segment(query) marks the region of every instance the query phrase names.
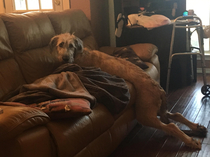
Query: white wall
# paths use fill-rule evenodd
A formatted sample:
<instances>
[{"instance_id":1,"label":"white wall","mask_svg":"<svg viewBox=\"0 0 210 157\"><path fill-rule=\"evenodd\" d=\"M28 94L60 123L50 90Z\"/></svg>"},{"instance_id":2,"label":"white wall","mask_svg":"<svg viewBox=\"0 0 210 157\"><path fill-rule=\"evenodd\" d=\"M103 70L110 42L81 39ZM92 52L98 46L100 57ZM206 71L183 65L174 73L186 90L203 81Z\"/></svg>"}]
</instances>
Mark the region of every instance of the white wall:
<instances>
[{"instance_id":1,"label":"white wall","mask_svg":"<svg viewBox=\"0 0 210 157\"><path fill-rule=\"evenodd\" d=\"M69 9L70 4L69 6L69 0L63 0L63 10Z\"/></svg>"},{"instance_id":2,"label":"white wall","mask_svg":"<svg viewBox=\"0 0 210 157\"><path fill-rule=\"evenodd\" d=\"M4 13L5 11L3 3L3 0L0 0L0 13Z\"/></svg>"},{"instance_id":3,"label":"white wall","mask_svg":"<svg viewBox=\"0 0 210 157\"><path fill-rule=\"evenodd\" d=\"M110 46L114 46L115 48L116 44L115 29L115 22L114 7L114 1L113 0L109 0L109 23L110 37Z\"/></svg>"},{"instance_id":4,"label":"white wall","mask_svg":"<svg viewBox=\"0 0 210 157\"><path fill-rule=\"evenodd\" d=\"M85 13L89 20L91 20L91 9L89 8L91 8L90 4L90 0L71 0L71 8L74 9L80 9Z\"/></svg>"}]
</instances>

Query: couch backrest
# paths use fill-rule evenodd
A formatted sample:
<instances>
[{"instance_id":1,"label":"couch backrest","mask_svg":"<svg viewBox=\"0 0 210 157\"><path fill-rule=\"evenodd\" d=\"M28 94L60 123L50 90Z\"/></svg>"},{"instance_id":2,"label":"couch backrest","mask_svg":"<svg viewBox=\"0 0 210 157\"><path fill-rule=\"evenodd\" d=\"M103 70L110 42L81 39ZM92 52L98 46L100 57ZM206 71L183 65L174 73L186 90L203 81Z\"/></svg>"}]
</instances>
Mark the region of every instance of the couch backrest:
<instances>
[{"instance_id":1,"label":"couch backrest","mask_svg":"<svg viewBox=\"0 0 210 157\"><path fill-rule=\"evenodd\" d=\"M51 38L55 35L68 32L73 33L77 36L83 40L85 46L94 49L98 49L97 44L93 36L91 29L90 23L88 19L82 11L74 9L75 10L68 10L57 12L33 12L22 14L0 14L0 99L6 94L13 90L24 83L30 83L53 72L61 63L53 56L49 52L50 50L48 46Z\"/></svg>"},{"instance_id":2,"label":"couch backrest","mask_svg":"<svg viewBox=\"0 0 210 157\"><path fill-rule=\"evenodd\" d=\"M83 40L84 44L84 46L89 48L92 49L98 49L98 46L93 35L91 28L90 22L86 16L83 11L75 9L68 9L70 10L66 10L58 12L50 12L46 13L48 16L52 24L56 34L67 33L65 32L73 33L78 37Z\"/></svg>"},{"instance_id":3,"label":"couch backrest","mask_svg":"<svg viewBox=\"0 0 210 157\"><path fill-rule=\"evenodd\" d=\"M18 65L14 58L14 54L10 45L9 36L8 38L8 33L4 24L2 20L0 18L0 98L1 98L7 93L8 93L16 88L21 84L25 83L25 81L20 70Z\"/></svg>"}]
</instances>

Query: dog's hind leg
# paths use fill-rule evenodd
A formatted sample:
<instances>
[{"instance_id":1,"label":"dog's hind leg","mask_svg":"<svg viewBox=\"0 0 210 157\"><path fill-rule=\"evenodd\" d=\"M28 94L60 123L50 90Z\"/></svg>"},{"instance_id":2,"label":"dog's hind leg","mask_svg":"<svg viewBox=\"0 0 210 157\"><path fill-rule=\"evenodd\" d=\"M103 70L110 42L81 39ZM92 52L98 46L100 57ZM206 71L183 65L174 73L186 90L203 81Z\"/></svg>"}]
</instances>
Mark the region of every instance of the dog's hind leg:
<instances>
[{"instance_id":1,"label":"dog's hind leg","mask_svg":"<svg viewBox=\"0 0 210 157\"><path fill-rule=\"evenodd\" d=\"M181 123L189 127L192 131L186 130L182 130L187 134L193 136L198 136L205 137L207 133L207 129L203 126L200 125L196 123L194 123L188 120L184 117L183 116L182 114L178 113L173 113L167 112L167 117L173 120Z\"/></svg>"}]
</instances>

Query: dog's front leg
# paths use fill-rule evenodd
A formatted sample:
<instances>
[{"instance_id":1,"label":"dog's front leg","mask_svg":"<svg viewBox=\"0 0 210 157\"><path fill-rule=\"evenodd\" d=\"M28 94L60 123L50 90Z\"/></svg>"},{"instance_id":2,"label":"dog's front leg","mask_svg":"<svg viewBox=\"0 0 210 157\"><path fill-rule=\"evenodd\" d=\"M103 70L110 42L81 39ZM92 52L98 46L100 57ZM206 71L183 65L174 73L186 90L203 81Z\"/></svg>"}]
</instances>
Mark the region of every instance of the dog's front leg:
<instances>
[{"instance_id":1,"label":"dog's front leg","mask_svg":"<svg viewBox=\"0 0 210 157\"><path fill-rule=\"evenodd\" d=\"M178 113L171 113L167 112L167 117L173 120L181 123L189 127L192 130L184 130L182 131L191 136L206 137L207 131L207 129L203 126L196 123L194 123L188 120L184 117L183 116L182 114Z\"/></svg>"},{"instance_id":2,"label":"dog's front leg","mask_svg":"<svg viewBox=\"0 0 210 157\"><path fill-rule=\"evenodd\" d=\"M199 141L197 141L187 135L183 132L173 123L170 123L162 126L162 130L169 134L170 135L171 135L178 138L183 141L186 145L187 146L192 147L190 148L199 149L200 151L201 147L201 142Z\"/></svg>"}]
</instances>

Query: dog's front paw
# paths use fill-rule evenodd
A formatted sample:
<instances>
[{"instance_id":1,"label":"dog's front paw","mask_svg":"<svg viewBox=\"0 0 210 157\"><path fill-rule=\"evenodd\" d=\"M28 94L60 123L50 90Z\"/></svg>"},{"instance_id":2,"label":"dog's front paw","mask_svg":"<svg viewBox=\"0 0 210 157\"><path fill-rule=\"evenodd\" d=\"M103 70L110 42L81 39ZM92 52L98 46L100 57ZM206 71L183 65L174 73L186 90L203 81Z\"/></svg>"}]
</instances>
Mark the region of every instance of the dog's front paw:
<instances>
[{"instance_id":1,"label":"dog's front paw","mask_svg":"<svg viewBox=\"0 0 210 157\"><path fill-rule=\"evenodd\" d=\"M198 124L197 126L197 130L201 131L202 132L206 132L207 134L207 128L202 125Z\"/></svg>"},{"instance_id":2,"label":"dog's front paw","mask_svg":"<svg viewBox=\"0 0 210 157\"><path fill-rule=\"evenodd\" d=\"M186 145L187 146L193 149L196 149L201 150L201 141L200 140L196 140L192 138L191 137L191 141L189 143L185 143Z\"/></svg>"},{"instance_id":3,"label":"dog's front paw","mask_svg":"<svg viewBox=\"0 0 210 157\"><path fill-rule=\"evenodd\" d=\"M206 137L207 133L208 132L206 127L203 126L198 124L197 127L196 132L199 137Z\"/></svg>"},{"instance_id":4,"label":"dog's front paw","mask_svg":"<svg viewBox=\"0 0 210 157\"><path fill-rule=\"evenodd\" d=\"M203 138L207 136L207 132L208 132L206 127L205 127L201 125L197 124L197 128L192 130L182 130L183 132L189 136L202 137Z\"/></svg>"}]
</instances>

